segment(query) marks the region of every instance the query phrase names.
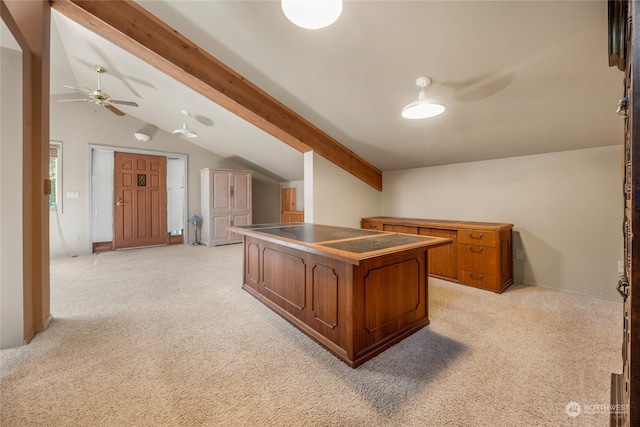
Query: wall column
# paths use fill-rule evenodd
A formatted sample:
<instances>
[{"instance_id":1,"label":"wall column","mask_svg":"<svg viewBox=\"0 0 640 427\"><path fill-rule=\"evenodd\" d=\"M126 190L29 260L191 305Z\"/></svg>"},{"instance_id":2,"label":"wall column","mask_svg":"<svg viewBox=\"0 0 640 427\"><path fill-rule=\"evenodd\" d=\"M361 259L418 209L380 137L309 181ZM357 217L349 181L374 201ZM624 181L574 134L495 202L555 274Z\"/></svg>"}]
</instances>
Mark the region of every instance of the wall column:
<instances>
[{"instance_id":1,"label":"wall column","mask_svg":"<svg viewBox=\"0 0 640 427\"><path fill-rule=\"evenodd\" d=\"M50 321L49 221L48 196L46 189L48 177L49 113L50 7L48 1L0 0L2 18L23 50L23 228L24 340L27 344L38 331L44 330Z\"/></svg>"}]
</instances>

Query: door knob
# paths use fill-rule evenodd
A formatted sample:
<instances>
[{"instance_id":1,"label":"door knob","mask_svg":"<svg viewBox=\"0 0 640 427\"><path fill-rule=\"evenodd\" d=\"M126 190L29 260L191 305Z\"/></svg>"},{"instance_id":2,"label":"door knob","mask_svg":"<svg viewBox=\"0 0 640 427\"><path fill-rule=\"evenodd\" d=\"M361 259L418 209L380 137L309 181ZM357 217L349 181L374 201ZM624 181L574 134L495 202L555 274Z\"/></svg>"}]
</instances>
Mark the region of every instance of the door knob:
<instances>
[{"instance_id":1,"label":"door knob","mask_svg":"<svg viewBox=\"0 0 640 427\"><path fill-rule=\"evenodd\" d=\"M624 276L620 276L616 289L619 293L622 298L626 300L629 294L628 288L630 283L629 282L628 277L623 275Z\"/></svg>"},{"instance_id":2,"label":"door knob","mask_svg":"<svg viewBox=\"0 0 640 427\"><path fill-rule=\"evenodd\" d=\"M116 205L118 206L122 206L126 204L127 203L122 200L122 197L117 197Z\"/></svg>"}]
</instances>

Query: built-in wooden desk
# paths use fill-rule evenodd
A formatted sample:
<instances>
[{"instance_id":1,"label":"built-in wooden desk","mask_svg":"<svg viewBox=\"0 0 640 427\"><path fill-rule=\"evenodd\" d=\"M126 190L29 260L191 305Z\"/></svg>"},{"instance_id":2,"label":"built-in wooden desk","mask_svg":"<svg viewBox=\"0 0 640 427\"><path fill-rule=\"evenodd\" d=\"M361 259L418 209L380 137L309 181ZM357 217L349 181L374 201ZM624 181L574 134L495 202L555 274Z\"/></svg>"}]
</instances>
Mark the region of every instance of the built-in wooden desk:
<instances>
[{"instance_id":1,"label":"built-in wooden desk","mask_svg":"<svg viewBox=\"0 0 640 427\"><path fill-rule=\"evenodd\" d=\"M300 223L252 225L229 227L231 231L244 235L243 289L290 322L352 367L356 367L428 324L428 249L451 244L451 239Z\"/></svg>"},{"instance_id":2,"label":"built-in wooden desk","mask_svg":"<svg viewBox=\"0 0 640 427\"><path fill-rule=\"evenodd\" d=\"M504 223L461 221L411 218L385 217L375 217L361 218L361 228L451 238L453 245L431 251L429 262L429 274L436 277L474 287L501 293L513 283L512 236L513 224Z\"/></svg>"}]
</instances>

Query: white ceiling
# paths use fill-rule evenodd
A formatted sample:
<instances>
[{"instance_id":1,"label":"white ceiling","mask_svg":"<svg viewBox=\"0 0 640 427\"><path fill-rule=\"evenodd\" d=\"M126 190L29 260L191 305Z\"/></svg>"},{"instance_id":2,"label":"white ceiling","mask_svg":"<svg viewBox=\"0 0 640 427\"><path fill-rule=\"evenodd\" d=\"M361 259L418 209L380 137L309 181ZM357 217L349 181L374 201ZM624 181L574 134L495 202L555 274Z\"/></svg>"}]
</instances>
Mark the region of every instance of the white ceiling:
<instances>
[{"instance_id":1,"label":"white ceiling","mask_svg":"<svg viewBox=\"0 0 640 427\"><path fill-rule=\"evenodd\" d=\"M302 30L286 20L277 1L217 1L155 0L137 2L169 25L382 171L439 165L622 144L622 120L614 113L622 91L623 73L607 64L607 1L345 1L341 17L332 26L319 30ZM55 12L52 42L52 94L76 95L61 85L96 88L97 77L93 64L101 64L109 72L103 76L102 87L112 98L137 101L140 107L117 106L123 111L169 132L182 125L181 109L195 115L186 123L200 135L191 142L283 181L303 179L302 154L176 82L154 68ZM447 106L442 116L423 120L405 120L400 115L403 106L417 99L419 90L414 81L421 76L431 77L434 83L426 89L427 97Z\"/></svg>"}]
</instances>

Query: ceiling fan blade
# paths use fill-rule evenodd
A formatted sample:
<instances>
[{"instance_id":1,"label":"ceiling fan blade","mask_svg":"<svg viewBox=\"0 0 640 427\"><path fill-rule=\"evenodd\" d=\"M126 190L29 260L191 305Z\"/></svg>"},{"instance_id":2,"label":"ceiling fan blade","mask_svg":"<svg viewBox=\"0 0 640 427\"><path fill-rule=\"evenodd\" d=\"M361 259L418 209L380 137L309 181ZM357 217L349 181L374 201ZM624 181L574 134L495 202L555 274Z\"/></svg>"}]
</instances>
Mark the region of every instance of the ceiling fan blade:
<instances>
[{"instance_id":1,"label":"ceiling fan blade","mask_svg":"<svg viewBox=\"0 0 640 427\"><path fill-rule=\"evenodd\" d=\"M68 89L76 91L81 92L80 90L75 87L68 85L63 85L63 87Z\"/></svg>"},{"instance_id":2,"label":"ceiling fan blade","mask_svg":"<svg viewBox=\"0 0 640 427\"><path fill-rule=\"evenodd\" d=\"M61 99L56 102L92 102L92 100L90 99Z\"/></svg>"},{"instance_id":3,"label":"ceiling fan blade","mask_svg":"<svg viewBox=\"0 0 640 427\"><path fill-rule=\"evenodd\" d=\"M125 114L125 113L115 107L111 105L106 104L103 106L118 116L124 116Z\"/></svg>"},{"instance_id":4,"label":"ceiling fan blade","mask_svg":"<svg viewBox=\"0 0 640 427\"><path fill-rule=\"evenodd\" d=\"M134 102L130 101L115 100L111 99L108 101L113 104L118 104L130 106L138 107L138 104Z\"/></svg>"}]
</instances>

